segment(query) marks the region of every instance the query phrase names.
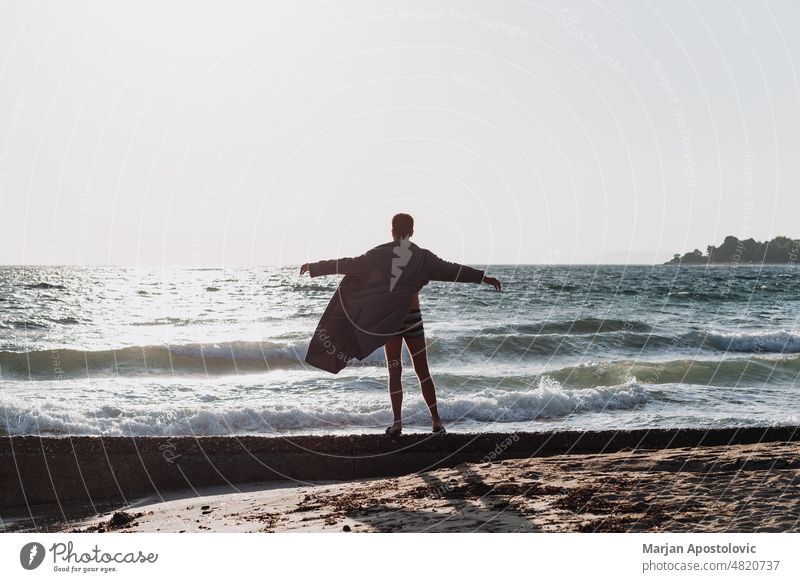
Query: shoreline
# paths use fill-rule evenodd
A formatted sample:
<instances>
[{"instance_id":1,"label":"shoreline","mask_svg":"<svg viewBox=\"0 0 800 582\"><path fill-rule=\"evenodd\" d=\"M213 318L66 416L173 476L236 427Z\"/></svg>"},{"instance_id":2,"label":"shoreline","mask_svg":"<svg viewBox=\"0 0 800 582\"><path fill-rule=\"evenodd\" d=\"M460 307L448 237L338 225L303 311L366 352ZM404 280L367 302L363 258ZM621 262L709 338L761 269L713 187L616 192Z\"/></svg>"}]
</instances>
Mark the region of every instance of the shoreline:
<instances>
[{"instance_id":1,"label":"shoreline","mask_svg":"<svg viewBox=\"0 0 800 582\"><path fill-rule=\"evenodd\" d=\"M201 490L238 494L246 484L260 484L259 488L316 487L318 483L350 483L389 478L414 478L437 471L450 471L459 466L516 462L545 463L549 460L568 466L574 456L599 459L615 454L666 455L677 449L697 455L716 449L718 456L737 446L779 447L800 441L800 426L713 429L661 429L620 431L484 433L410 434L395 438L379 435L269 437L7 437L0 439L0 517L3 525L20 519L34 523L37 530L102 514L105 510L170 499L175 494L197 496Z\"/></svg>"}]
</instances>

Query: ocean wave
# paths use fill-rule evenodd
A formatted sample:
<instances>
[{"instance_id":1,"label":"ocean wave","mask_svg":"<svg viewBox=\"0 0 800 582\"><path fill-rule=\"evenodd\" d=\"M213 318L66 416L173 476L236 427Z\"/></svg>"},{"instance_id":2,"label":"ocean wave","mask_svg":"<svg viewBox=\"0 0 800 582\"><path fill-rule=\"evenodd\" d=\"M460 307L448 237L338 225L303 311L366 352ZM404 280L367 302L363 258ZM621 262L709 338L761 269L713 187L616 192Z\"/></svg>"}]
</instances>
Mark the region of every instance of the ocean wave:
<instances>
[{"instance_id":1,"label":"ocean wave","mask_svg":"<svg viewBox=\"0 0 800 582\"><path fill-rule=\"evenodd\" d=\"M227 343L134 346L104 350L58 349L23 352L0 351L0 372L5 377L23 377L42 380L53 380L76 377L113 376L135 376L157 374L202 376L260 372L268 372L272 370L304 367L303 360L305 356L307 341L283 343L236 341Z\"/></svg>"},{"instance_id":2,"label":"ocean wave","mask_svg":"<svg viewBox=\"0 0 800 582\"><path fill-rule=\"evenodd\" d=\"M71 325L80 324L81 320L70 315L65 317L42 317L38 319L28 318L30 319L13 319L0 321L0 329L21 329L25 330L48 329L54 326L51 324L62 325Z\"/></svg>"},{"instance_id":3,"label":"ocean wave","mask_svg":"<svg viewBox=\"0 0 800 582\"><path fill-rule=\"evenodd\" d=\"M755 331L727 332L709 330L692 332L688 335L700 346L719 350L738 352L800 353L800 334L784 330L768 331Z\"/></svg>"},{"instance_id":4,"label":"ocean wave","mask_svg":"<svg viewBox=\"0 0 800 582\"><path fill-rule=\"evenodd\" d=\"M24 285L25 288L30 289L54 289L63 290L67 288L63 285L57 284L53 284L45 282L38 282Z\"/></svg>"},{"instance_id":5,"label":"ocean wave","mask_svg":"<svg viewBox=\"0 0 800 582\"><path fill-rule=\"evenodd\" d=\"M734 290L724 290L720 292L714 291L684 290L673 290L667 292L668 298L673 299L686 300L695 302L708 301L715 301L730 300L746 298L741 292Z\"/></svg>"},{"instance_id":6,"label":"ocean wave","mask_svg":"<svg viewBox=\"0 0 800 582\"><path fill-rule=\"evenodd\" d=\"M533 323L511 323L501 326L493 326L477 330L482 334L573 334L595 334L624 331L629 332L649 332L653 329L651 325L645 322L637 320L604 319L598 318L582 318L576 320L548 321Z\"/></svg>"},{"instance_id":7,"label":"ocean wave","mask_svg":"<svg viewBox=\"0 0 800 582\"><path fill-rule=\"evenodd\" d=\"M641 352L646 349L652 351L669 350L687 343L678 336L651 333L625 332L615 332L604 334L543 334L521 333L492 334L476 333L441 336L435 333L428 333L428 349L434 358L466 358L474 360L490 358L495 359L518 360L529 357L551 358L557 356L583 355L590 352L623 350L629 353Z\"/></svg>"},{"instance_id":8,"label":"ocean wave","mask_svg":"<svg viewBox=\"0 0 800 582\"><path fill-rule=\"evenodd\" d=\"M279 370L300 370L311 369L305 362L308 338L281 341L241 341L159 345L128 346L115 349L91 350L60 348L24 352L12 351L0 351L0 377L40 380L59 380L80 377L131 377L155 375L180 376L214 376L263 373ZM349 367L370 366L385 366L384 348L379 348L360 361L354 360L349 363ZM412 359L404 347L402 360L410 367Z\"/></svg>"},{"instance_id":9,"label":"ocean wave","mask_svg":"<svg viewBox=\"0 0 800 582\"><path fill-rule=\"evenodd\" d=\"M727 352L792 354L800 352L800 334L784 330L772 331L723 332L706 330L666 333L644 328L649 327L641 321L641 326L635 326L632 321L612 320L596 320L590 323L586 320L580 320L579 332L568 331L567 321L563 325L555 325L545 331L527 324L485 328L469 334L456 334L444 337L429 333L429 350L436 355L443 356L510 358L519 358L525 356L564 356L585 354L602 350L612 351L620 350L624 353L668 353L676 350L691 351L698 349ZM602 331L592 332L592 326L603 322Z\"/></svg>"},{"instance_id":10,"label":"ocean wave","mask_svg":"<svg viewBox=\"0 0 800 582\"><path fill-rule=\"evenodd\" d=\"M47 329L49 326L46 321L26 319L28 320L8 320L0 321L0 329Z\"/></svg>"},{"instance_id":11,"label":"ocean wave","mask_svg":"<svg viewBox=\"0 0 800 582\"><path fill-rule=\"evenodd\" d=\"M549 282L544 284L544 286L551 290L563 292L567 292L579 290L581 288L577 285L567 283Z\"/></svg>"},{"instance_id":12,"label":"ocean wave","mask_svg":"<svg viewBox=\"0 0 800 582\"><path fill-rule=\"evenodd\" d=\"M332 284L320 284L301 281L302 282L292 282L288 283L289 289L293 291L306 292L324 292L329 293L335 290L336 286Z\"/></svg>"},{"instance_id":13,"label":"ocean wave","mask_svg":"<svg viewBox=\"0 0 800 582\"><path fill-rule=\"evenodd\" d=\"M384 398L354 400L336 405L324 402L302 406L290 403L258 406L238 405L225 405L181 407L161 404L133 405L117 401L112 405L101 403L78 409L82 401L64 403L51 400L35 403L15 397L2 397L0 407L5 410L5 417L0 425L9 434L137 435L210 435L272 433L285 430L362 428L383 426L390 422L391 414ZM543 378L534 386L518 391L486 391L472 395L442 395L439 407L440 416L445 423L460 421L501 422L537 421L606 410L630 410L645 404L648 399L648 391L633 378L620 385L573 390L565 389L553 379ZM420 398L408 402L404 409L405 424L412 426L428 426L430 420L426 406Z\"/></svg>"},{"instance_id":14,"label":"ocean wave","mask_svg":"<svg viewBox=\"0 0 800 582\"><path fill-rule=\"evenodd\" d=\"M749 357L718 360L690 359L690 358L656 362L625 360L585 363L549 371L546 374L562 383L572 386L614 385L632 376L643 382L650 384L684 384L718 386L726 386L765 385L769 383L777 383L786 384L794 382L800 372L800 355L779 358L769 357Z\"/></svg>"},{"instance_id":15,"label":"ocean wave","mask_svg":"<svg viewBox=\"0 0 800 582\"><path fill-rule=\"evenodd\" d=\"M648 381L735 385L742 382L787 381L800 372L797 358L778 360L747 359L708 360L687 357L700 349L710 352L793 354L800 352L800 335L785 331L728 333L694 331L676 335L632 332L615 332L593 335L553 334L480 334L428 335L428 352L432 361L447 365L456 361L472 367L483 363L522 362L534 363L562 356L591 356L597 354L617 354L617 362L602 365L602 370L573 365L554 372L560 380L587 377L581 384L620 382L629 374ZM4 377L40 380L67 379L77 377L166 375L212 376L260 373L288 369L309 369L304 361L308 344L307 337L295 337L265 341L241 341L131 346L114 349L86 350L65 348L48 350L18 351L0 351L0 373ZM384 350L380 347L361 361L352 361L349 366L385 366ZM686 353L686 358L657 363L638 360L646 354L675 354ZM410 366L410 357L404 348L404 361ZM612 380L600 380L600 371ZM30 329L39 327L33 322L26 322Z\"/></svg>"},{"instance_id":16,"label":"ocean wave","mask_svg":"<svg viewBox=\"0 0 800 582\"><path fill-rule=\"evenodd\" d=\"M154 319L141 321L133 321L128 325L135 326L165 326L169 325L178 327L179 326L187 326L196 325L200 322L195 318L179 317L166 316ZM205 323L209 322L205 319Z\"/></svg>"}]
</instances>

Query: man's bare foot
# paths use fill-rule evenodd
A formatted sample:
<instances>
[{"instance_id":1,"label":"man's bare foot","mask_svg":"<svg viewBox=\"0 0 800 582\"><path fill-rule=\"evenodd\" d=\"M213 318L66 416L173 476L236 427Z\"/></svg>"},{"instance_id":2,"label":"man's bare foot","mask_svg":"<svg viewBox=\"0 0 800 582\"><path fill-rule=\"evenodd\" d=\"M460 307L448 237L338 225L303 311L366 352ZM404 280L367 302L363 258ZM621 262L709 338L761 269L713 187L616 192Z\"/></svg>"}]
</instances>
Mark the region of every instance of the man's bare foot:
<instances>
[{"instance_id":1,"label":"man's bare foot","mask_svg":"<svg viewBox=\"0 0 800 582\"><path fill-rule=\"evenodd\" d=\"M445 434L446 432L445 428L444 427L441 423L435 423L433 426L432 432L434 433L438 433Z\"/></svg>"},{"instance_id":2,"label":"man's bare foot","mask_svg":"<svg viewBox=\"0 0 800 582\"><path fill-rule=\"evenodd\" d=\"M402 431L402 425L401 421L394 421L391 426L388 427L385 431L387 435L394 436L400 435Z\"/></svg>"}]
</instances>

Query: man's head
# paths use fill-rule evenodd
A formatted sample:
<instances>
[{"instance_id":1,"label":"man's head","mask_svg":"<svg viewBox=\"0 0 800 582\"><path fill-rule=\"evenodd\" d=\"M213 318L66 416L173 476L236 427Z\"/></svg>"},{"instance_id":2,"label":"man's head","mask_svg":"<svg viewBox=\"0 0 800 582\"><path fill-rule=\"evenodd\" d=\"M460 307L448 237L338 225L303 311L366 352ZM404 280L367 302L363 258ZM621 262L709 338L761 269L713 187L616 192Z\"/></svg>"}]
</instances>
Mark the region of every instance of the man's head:
<instances>
[{"instance_id":1,"label":"man's head","mask_svg":"<svg viewBox=\"0 0 800 582\"><path fill-rule=\"evenodd\" d=\"M399 213L392 218L392 236L394 240L405 239L413 235L414 220L409 214Z\"/></svg>"}]
</instances>

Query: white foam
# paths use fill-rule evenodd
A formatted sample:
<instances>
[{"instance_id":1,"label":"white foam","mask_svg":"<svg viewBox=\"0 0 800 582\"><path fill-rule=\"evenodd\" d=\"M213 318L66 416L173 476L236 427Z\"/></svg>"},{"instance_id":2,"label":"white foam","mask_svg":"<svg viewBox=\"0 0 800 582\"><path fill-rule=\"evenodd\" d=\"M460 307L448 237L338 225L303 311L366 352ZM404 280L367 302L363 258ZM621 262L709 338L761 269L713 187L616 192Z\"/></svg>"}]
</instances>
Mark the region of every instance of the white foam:
<instances>
[{"instance_id":1,"label":"white foam","mask_svg":"<svg viewBox=\"0 0 800 582\"><path fill-rule=\"evenodd\" d=\"M769 331L753 331L729 332L712 330L702 334L705 343L719 349L741 352L752 352L793 353L800 352L800 334L785 330Z\"/></svg>"},{"instance_id":2,"label":"white foam","mask_svg":"<svg viewBox=\"0 0 800 582\"><path fill-rule=\"evenodd\" d=\"M88 404L82 399L63 400L23 398L7 395L0 400L0 429L12 434L173 435L177 434L214 435L275 432L281 430L362 428L382 426L392 420L386 394L351 395L343 397L335 403L323 398L307 404L288 398L262 405L212 402L198 402L186 407L174 401L142 404L122 402ZM440 393L439 413L445 422L468 420L486 422L532 421L608 409L632 409L647 401L647 391L633 379L621 385L574 390L566 390L555 380L544 378L534 387L523 390L496 390L461 396L446 392ZM404 409L405 424L423 426L430 422L425 404L418 395L408 396Z\"/></svg>"}]
</instances>

